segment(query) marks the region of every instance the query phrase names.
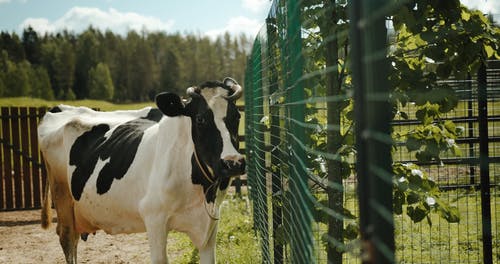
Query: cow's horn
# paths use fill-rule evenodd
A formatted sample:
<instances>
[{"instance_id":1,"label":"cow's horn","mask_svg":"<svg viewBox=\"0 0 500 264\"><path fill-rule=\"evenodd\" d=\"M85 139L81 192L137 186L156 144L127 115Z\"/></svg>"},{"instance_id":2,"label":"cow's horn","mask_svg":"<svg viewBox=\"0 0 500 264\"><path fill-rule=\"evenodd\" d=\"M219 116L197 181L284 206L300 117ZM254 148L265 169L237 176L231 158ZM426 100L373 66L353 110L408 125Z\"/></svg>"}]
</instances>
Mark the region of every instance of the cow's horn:
<instances>
[{"instance_id":1,"label":"cow's horn","mask_svg":"<svg viewBox=\"0 0 500 264\"><path fill-rule=\"evenodd\" d=\"M225 98L230 101L235 101L241 97L243 93L243 88L233 79L229 77L226 77L223 82L226 85L233 91L233 94L229 96L226 96Z\"/></svg>"},{"instance_id":2,"label":"cow's horn","mask_svg":"<svg viewBox=\"0 0 500 264\"><path fill-rule=\"evenodd\" d=\"M198 97L200 96L199 92L199 88L197 87L191 87L187 88L186 92L188 96L193 97Z\"/></svg>"}]
</instances>

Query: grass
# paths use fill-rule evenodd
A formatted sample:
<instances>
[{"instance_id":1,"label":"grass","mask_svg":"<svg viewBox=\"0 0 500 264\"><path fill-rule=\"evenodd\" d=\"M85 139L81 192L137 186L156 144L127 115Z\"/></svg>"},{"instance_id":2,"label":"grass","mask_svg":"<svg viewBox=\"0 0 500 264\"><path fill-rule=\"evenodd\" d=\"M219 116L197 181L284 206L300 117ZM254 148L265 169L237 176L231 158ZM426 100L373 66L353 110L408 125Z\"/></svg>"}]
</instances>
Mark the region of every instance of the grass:
<instances>
[{"instance_id":1,"label":"grass","mask_svg":"<svg viewBox=\"0 0 500 264\"><path fill-rule=\"evenodd\" d=\"M455 190L453 191L442 192L440 199L447 201L450 205L457 206L460 212L460 223L448 223L436 213L431 214L431 226L425 220L419 223L413 223L409 217L405 215L405 210L401 216L394 215L395 228L396 258L398 263L482 263L483 258L482 251L481 206L480 191ZM500 188L492 189L491 206L492 211L493 257L494 263L500 262ZM355 193L346 193L346 207L357 214L357 199ZM355 247L353 251L344 255L344 263L359 263L359 247ZM323 248L319 253L318 259L326 259ZM326 232L326 226L322 226L318 229Z\"/></svg>"},{"instance_id":2,"label":"grass","mask_svg":"<svg viewBox=\"0 0 500 264\"><path fill-rule=\"evenodd\" d=\"M481 207L480 192L476 191L457 190L443 193L442 198L449 200L450 204L457 206L460 212L461 219L459 224L449 224L437 215L431 215L432 227L426 221L416 224L411 222L409 218L405 216L398 216L395 218L396 228L396 253L399 260L405 263L433 263L437 262L448 263L482 263L483 256L482 251ZM492 192L494 193L491 203L492 212L493 256L494 261L500 261L500 253L498 249L500 224L497 220L500 220L500 212L497 205L500 201L498 190Z\"/></svg>"},{"instance_id":3,"label":"grass","mask_svg":"<svg viewBox=\"0 0 500 264\"><path fill-rule=\"evenodd\" d=\"M396 255L396 263L483 263L482 225L480 192L473 190L454 190L442 192L441 199L458 208L460 213L460 223L449 223L436 213L431 214L431 225L425 220L419 223L413 223L404 210L402 215L394 215ZM493 263L500 263L500 188L492 188L491 200L493 256ZM315 252L314 258L317 263L327 263L326 246L321 242L322 236L327 230L327 225L314 222L313 227L315 238ZM348 243L348 252L343 255L343 264L361 263L359 254L361 245L359 240L355 240ZM344 206L350 210L353 214L358 215L357 196L354 189L346 188Z\"/></svg>"},{"instance_id":4,"label":"grass","mask_svg":"<svg viewBox=\"0 0 500 264\"><path fill-rule=\"evenodd\" d=\"M217 239L217 245L216 249L217 263L233 263L237 264L256 263L261 263L260 258L260 247L254 232L250 204L246 195L241 198L229 194L221 206L221 214ZM173 256L172 263L188 264L189 263L199 263L199 258L197 250L196 251L186 234L174 232L169 235L175 237L176 244L168 246L168 252L169 256Z\"/></svg>"},{"instance_id":5,"label":"grass","mask_svg":"<svg viewBox=\"0 0 500 264\"><path fill-rule=\"evenodd\" d=\"M102 111L129 110L140 109L149 106L156 107L154 102L133 103L119 104L115 104L110 102L97 100L84 100L64 101L60 100L52 101L48 101L43 99L24 97L14 97L12 98L0 98L0 107L9 107L13 106L24 107L51 107L55 106L59 104L63 104L75 106L84 106L92 108L100 109ZM242 135L244 134L244 125L245 113L241 111L241 119L239 129L239 134ZM244 142L241 142L241 147L244 148ZM242 104L241 101L238 101L238 105Z\"/></svg>"},{"instance_id":6,"label":"grass","mask_svg":"<svg viewBox=\"0 0 500 264\"><path fill-rule=\"evenodd\" d=\"M42 99L23 97L16 97L14 98L0 98L0 106L4 107L13 106L46 107L50 107L55 106L59 104L64 104L76 106L86 106L92 108L97 108L103 111L124 110L130 109L131 110L136 109L140 109L147 106L154 106L153 102L142 103L120 104L114 104L109 102L96 100L85 100L63 101L47 101Z\"/></svg>"}]
</instances>

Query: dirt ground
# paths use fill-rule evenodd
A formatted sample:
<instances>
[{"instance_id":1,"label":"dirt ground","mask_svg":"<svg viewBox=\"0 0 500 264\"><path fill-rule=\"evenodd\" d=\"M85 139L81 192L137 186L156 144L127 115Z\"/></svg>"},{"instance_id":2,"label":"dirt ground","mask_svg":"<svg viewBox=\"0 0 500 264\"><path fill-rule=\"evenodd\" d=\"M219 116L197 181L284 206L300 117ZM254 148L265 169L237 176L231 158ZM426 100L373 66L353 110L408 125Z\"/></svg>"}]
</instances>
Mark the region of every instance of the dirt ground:
<instances>
[{"instance_id":1,"label":"dirt ground","mask_svg":"<svg viewBox=\"0 0 500 264\"><path fill-rule=\"evenodd\" d=\"M0 212L0 263L8 264L29 263L65 263L64 259L64 255L58 241L58 237L55 233L56 223L52 224L49 230L42 229L40 225L40 210L32 210L30 211ZM96 235L89 235L87 242L80 240L78 246L78 263L149 263L149 248L146 233L122 235L108 235L102 231L98 231ZM168 243L175 243L170 237ZM175 257L169 251L169 258ZM57 215L54 211L53 216Z\"/></svg>"}]
</instances>

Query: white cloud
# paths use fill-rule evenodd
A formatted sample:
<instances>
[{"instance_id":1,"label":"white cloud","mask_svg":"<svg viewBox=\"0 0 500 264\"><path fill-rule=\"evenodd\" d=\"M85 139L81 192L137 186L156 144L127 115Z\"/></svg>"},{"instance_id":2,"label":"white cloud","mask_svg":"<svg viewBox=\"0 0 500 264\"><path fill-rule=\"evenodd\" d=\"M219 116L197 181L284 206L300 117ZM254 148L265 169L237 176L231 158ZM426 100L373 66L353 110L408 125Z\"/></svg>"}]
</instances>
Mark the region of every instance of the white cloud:
<instances>
[{"instance_id":1,"label":"white cloud","mask_svg":"<svg viewBox=\"0 0 500 264\"><path fill-rule=\"evenodd\" d=\"M143 16L139 14L131 12L120 12L112 8L107 11L104 11L97 8L85 7L73 7L65 14L60 18L52 22L44 18L28 18L23 21L19 27L22 29L30 25L38 32L43 33L49 32L50 33L65 30L78 33L86 29L91 25L95 28L104 31L108 29L119 34L124 34L131 30L141 31L143 29L150 31L167 31L171 29L174 23L172 20L164 21L158 18L149 16Z\"/></svg>"},{"instance_id":2,"label":"white cloud","mask_svg":"<svg viewBox=\"0 0 500 264\"><path fill-rule=\"evenodd\" d=\"M255 19L251 19L243 16L239 16L237 17L233 17L229 19L225 27L219 29L215 29L204 32L206 33L204 34L214 39L218 36L222 35L227 32L233 35L245 34L251 36L256 36L256 35L263 25L263 21Z\"/></svg>"},{"instance_id":3,"label":"white cloud","mask_svg":"<svg viewBox=\"0 0 500 264\"><path fill-rule=\"evenodd\" d=\"M500 1L496 0L460 0L461 3L469 8L474 9L478 9L485 13L499 14L500 12Z\"/></svg>"},{"instance_id":4,"label":"white cloud","mask_svg":"<svg viewBox=\"0 0 500 264\"><path fill-rule=\"evenodd\" d=\"M271 1L269 0L242 0L242 4L244 8L249 10L252 12L257 13L268 10L271 4Z\"/></svg>"},{"instance_id":5,"label":"white cloud","mask_svg":"<svg viewBox=\"0 0 500 264\"><path fill-rule=\"evenodd\" d=\"M40 33L56 32L55 26L51 24L49 20L44 18L28 18L23 21L22 25L20 25L21 30L30 26L36 31Z\"/></svg>"}]
</instances>

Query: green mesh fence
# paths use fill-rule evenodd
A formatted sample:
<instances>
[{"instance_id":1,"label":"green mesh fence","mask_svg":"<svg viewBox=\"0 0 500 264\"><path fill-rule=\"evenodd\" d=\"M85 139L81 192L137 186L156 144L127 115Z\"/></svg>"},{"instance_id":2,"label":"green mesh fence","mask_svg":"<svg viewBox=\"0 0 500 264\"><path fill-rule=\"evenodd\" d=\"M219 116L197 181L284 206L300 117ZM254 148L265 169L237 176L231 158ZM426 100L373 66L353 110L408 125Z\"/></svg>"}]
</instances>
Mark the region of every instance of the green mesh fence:
<instances>
[{"instance_id":1,"label":"green mesh fence","mask_svg":"<svg viewBox=\"0 0 500 264\"><path fill-rule=\"evenodd\" d=\"M471 66L464 76L444 67L449 61L435 63L416 53L421 48L439 46L439 40L428 37L425 28L409 28L414 22L400 23L401 17L419 16L422 8L411 1L343 1L321 0L297 1L275 0L263 27L256 38L248 62L245 77L245 123L248 183L254 212L254 226L259 238L263 263L465 263L489 263L500 260L498 235L500 228L496 221L500 216L499 209L497 164L500 160L495 154L496 140L484 135L484 128L496 137L495 109L499 86L498 63L485 61L485 81L480 81L481 69ZM446 26L449 7L428 7L444 21L436 23L435 33ZM483 99L491 109L481 115L481 82L488 93ZM430 140L415 138L419 131L429 129ZM480 155L480 144L490 146L489 156ZM472 21L464 10L458 23ZM428 78L431 72L435 77L423 86L420 79ZM453 111L445 109L450 101L455 102ZM418 41L405 35L412 30ZM498 50L498 42L493 39L492 50ZM419 93L431 95L421 100ZM411 67L402 69L402 61ZM440 154L432 156L435 147ZM407 70L416 76L405 75Z\"/></svg>"}]
</instances>

